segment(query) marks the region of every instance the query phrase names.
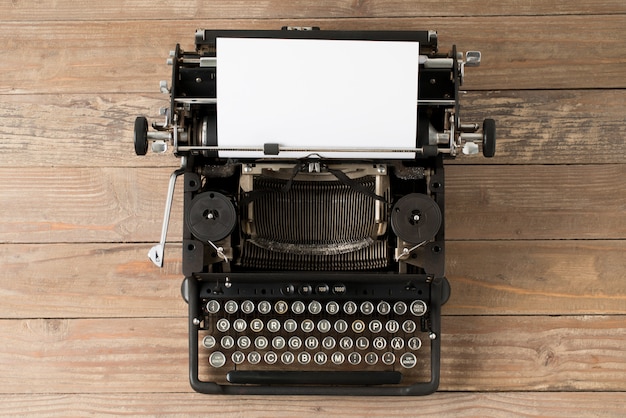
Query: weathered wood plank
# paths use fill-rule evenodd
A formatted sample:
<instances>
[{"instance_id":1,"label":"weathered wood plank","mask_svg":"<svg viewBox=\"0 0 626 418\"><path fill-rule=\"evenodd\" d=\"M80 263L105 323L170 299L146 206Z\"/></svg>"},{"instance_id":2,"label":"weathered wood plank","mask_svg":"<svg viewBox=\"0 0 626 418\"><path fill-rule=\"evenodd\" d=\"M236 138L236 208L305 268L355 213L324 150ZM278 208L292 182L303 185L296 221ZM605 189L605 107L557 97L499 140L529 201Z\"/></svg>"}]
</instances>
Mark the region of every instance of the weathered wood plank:
<instances>
[{"instance_id":1,"label":"weathered wood plank","mask_svg":"<svg viewBox=\"0 0 626 418\"><path fill-rule=\"evenodd\" d=\"M443 310L445 315L547 315L572 314L626 314L626 241L574 241L458 242L447 242L447 275L452 287L451 297ZM180 296L181 274L180 244L169 245L163 270L157 268L145 257L151 244L60 244L48 245L20 244L16 245L0 245L0 257L3 267L0 271L0 318L24 319L43 314L48 318L64 318L183 317L187 315L187 307Z\"/></svg>"},{"instance_id":2,"label":"weathered wood plank","mask_svg":"<svg viewBox=\"0 0 626 418\"><path fill-rule=\"evenodd\" d=\"M399 397L390 402L389 398L373 397L324 397L282 396L269 399L265 396L242 396L220 397L189 393L89 394L36 394L0 395L0 412L13 416L39 416L82 417L90 415L175 416L196 416L247 417L270 416L277 418L298 416L303 417L335 416L350 417L374 416L397 417L414 417L418 410L420 415L455 417L473 417L478 416L495 418L517 416L544 416L568 418L580 415L610 417L622 417L626 394L622 392L614 393L581 392L571 393L556 392L540 393L525 392L517 393L448 393L440 392L429 396L417 398Z\"/></svg>"},{"instance_id":3,"label":"weathered wood plank","mask_svg":"<svg viewBox=\"0 0 626 418\"><path fill-rule=\"evenodd\" d=\"M623 215L626 196L626 164L605 165L507 166L449 166L446 172L446 238L455 240L526 239L626 239L626 220ZM3 221L0 225L0 242L9 243L42 242L153 242L159 239L169 172L169 168L150 169L49 167L21 169L0 168L0 194L4 200L1 212ZM175 197L170 227L170 240L180 240L182 228L182 196L179 192Z\"/></svg>"},{"instance_id":4,"label":"weathered wood plank","mask_svg":"<svg viewBox=\"0 0 626 418\"><path fill-rule=\"evenodd\" d=\"M168 96L156 93L151 95L135 94L5 95L0 103L0 117L4 121L0 128L0 135L3 139L3 155L0 165L10 167L37 166L83 166L87 167L116 166L175 166L179 163L171 154L157 155L150 153L144 157L134 156L132 123L137 115L147 115L151 121L162 121L157 110L168 105ZM471 92L461 98L463 121L479 122L488 117L497 119L498 141L496 157L490 160L479 157L459 157L450 164L562 164L623 163L623 155L616 151L621 149L626 132L622 109L626 108L626 90L529 90L523 91Z\"/></svg>"},{"instance_id":5,"label":"weathered wood plank","mask_svg":"<svg viewBox=\"0 0 626 418\"><path fill-rule=\"evenodd\" d=\"M626 165L557 165L550 166L450 166L446 172L446 230L448 239L470 240L487 239L587 239L624 238L626 234L626 218L622 215L626 202Z\"/></svg>"},{"instance_id":6,"label":"weathered wood plank","mask_svg":"<svg viewBox=\"0 0 626 418\"><path fill-rule=\"evenodd\" d=\"M0 393L62 393L191 392L187 379L187 327L185 318L161 319L52 319L0 320L0 336L5 344L0 356ZM626 353L623 349L623 336L626 331L624 316L547 317L533 316L451 316L442 320L442 373L441 390L468 391L626 391Z\"/></svg>"},{"instance_id":7,"label":"weathered wood plank","mask_svg":"<svg viewBox=\"0 0 626 418\"><path fill-rule=\"evenodd\" d=\"M168 51L177 43L188 49L193 47L193 35L199 24L209 28L277 29L286 24L321 26L326 29L436 29L440 32L441 46L445 51L455 42L460 50L482 50L483 66L468 72L465 88L486 90L501 89L622 88L626 86L626 72L621 57L626 55L626 45L622 42L626 33L626 14L603 16L573 16L436 18L267 20L247 20L160 21L158 25L151 21L57 22L7 22L0 27L0 38L7 40L5 48L12 51L0 64L0 71L5 75L0 81L0 93L73 93L154 92L159 79L170 79L170 69L163 63ZM571 27L577 28L576 36L571 35Z\"/></svg>"},{"instance_id":8,"label":"weathered wood plank","mask_svg":"<svg viewBox=\"0 0 626 418\"><path fill-rule=\"evenodd\" d=\"M413 2L403 1L364 0L356 2L350 0L309 2L304 0L270 0L262 2L235 2L224 0L212 1L209 7L203 2L133 0L129 1L115 0L100 4L96 7L82 7L69 0L59 1L48 0L36 3L13 1L10 6L4 6L2 21L65 20L82 21L116 20L122 18L126 20L198 19L249 19L294 18L399 17L428 17L451 16L449 17L520 15L536 16L543 15L559 15L614 14L626 13L624 3L618 0L607 0L594 2L592 11L588 5L564 0L557 0L549 2L535 0L522 2L509 0L489 4L487 8L484 2L477 0L458 1L451 4L443 4L435 0L421 0L418 7Z\"/></svg>"}]
</instances>

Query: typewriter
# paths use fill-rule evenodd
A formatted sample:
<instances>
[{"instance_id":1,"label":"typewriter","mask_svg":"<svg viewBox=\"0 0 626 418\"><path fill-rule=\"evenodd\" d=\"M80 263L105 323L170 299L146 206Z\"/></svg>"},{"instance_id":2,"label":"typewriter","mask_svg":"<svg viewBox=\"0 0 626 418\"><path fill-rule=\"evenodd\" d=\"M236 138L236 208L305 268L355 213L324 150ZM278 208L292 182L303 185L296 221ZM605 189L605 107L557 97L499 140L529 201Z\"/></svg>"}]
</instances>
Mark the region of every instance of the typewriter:
<instances>
[{"instance_id":1,"label":"typewriter","mask_svg":"<svg viewBox=\"0 0 626 418\"><path fill-rule=\"evenodd\" d=\"M441 308L449 298L450 287L445 275L444 204L445 192L444 161L461 153L495 155L495 121L487 118L482 124L460 122L459 91L466 67L479 66L480 52L438 52L436 31L334 31L286 27L279 30L197 30L194 51L184 51L178 44L167 61L172 67L172 82L161 81L160 90L170 96L169 106L160 110L166 121L150 125L142 115L134 123L135 154L172 151L182 164L170 177L161 240L147 255L158 267L162 266L170 213L177 177L183 176L184 222L182 239L183 296L189 307L189 366L191 387L198 392L216 394L417 395L432 394L438 387L440 374Z\"/></svg>"}]
</instances>

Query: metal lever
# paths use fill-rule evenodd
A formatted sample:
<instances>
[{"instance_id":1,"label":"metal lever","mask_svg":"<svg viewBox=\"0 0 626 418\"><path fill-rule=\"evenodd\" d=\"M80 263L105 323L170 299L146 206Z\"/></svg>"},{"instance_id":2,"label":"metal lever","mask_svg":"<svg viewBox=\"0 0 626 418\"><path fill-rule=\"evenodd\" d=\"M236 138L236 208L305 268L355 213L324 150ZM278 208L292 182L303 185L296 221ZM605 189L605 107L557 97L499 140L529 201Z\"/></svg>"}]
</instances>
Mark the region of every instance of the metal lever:
<instances>
[{"instance_id":1,"label":"metal lever","mask_svg":"<svg viewBox=\"0 0 626 418\"><path fill-rule=\"evenodd\" d=\"M170 176L163 222L161 234L160 243L152 247L148 253L149 258L156 266L161 268L163 266L164 250L169 222L176 180L178 176L179 176L185 172L187 161L186 157L181 156L181 167L173 172Z\"/></svg>"}]
</instances>

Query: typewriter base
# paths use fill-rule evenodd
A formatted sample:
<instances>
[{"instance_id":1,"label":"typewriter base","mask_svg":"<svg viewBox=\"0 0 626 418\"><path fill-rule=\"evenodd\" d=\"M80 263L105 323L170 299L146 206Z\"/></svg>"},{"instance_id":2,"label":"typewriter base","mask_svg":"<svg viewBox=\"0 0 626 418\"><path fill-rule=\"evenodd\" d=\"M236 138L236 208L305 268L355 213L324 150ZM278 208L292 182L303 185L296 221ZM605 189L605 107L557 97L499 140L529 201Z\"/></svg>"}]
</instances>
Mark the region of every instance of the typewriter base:
<instances>
[{"instance_id":1,"label":"typewriter base","mask_svg":"<svg viewBox=\"0 0 626 418\"><path fill-rule=\"evenodd\" d=\"M296 300L306 300L297 290L289 294L289 286L312 282L313 275L301 275L295 279L283 273L269 274L260 272L256 277L229 275L228 280L202 275L185 279L182 288L189 300L189 318L190 384L199 393L217 394L282 395L427 395L437 390L439 383L440 353L440 329L441 307L449 298L450 288L446 278L430 278L424 275L387 275L383 281L380 274L324 274L324 281L328 283L341 283L347 290L345 294L337 295L331 293L315 297L322 301L334 300L338 301L376 299L386 294L394 294L406 300L405 290L419 293L428 303L428 313L422 321L421 330L431 336L418 353L418 364L410 369L404 369L398 364L379 370L363 364L356 366L345 365L339 369L300 366L300 370L281 371L278 367L269 367L261 361L258 366L249 365L235 366L227 360L216 374L222 377L209 380L206 370L216 371L207 364L208 352L204 353L201 337L213 325L207 325L208 319L203 303L212 293L217 300L227 301L238 295L242 298L257 302L268 295L280 292L278 296L289 304ZM365 288L369 289L369 296L363 296ZM263 295L260 295L258 282L263 288Z\"/></svg>"}]
</instances>

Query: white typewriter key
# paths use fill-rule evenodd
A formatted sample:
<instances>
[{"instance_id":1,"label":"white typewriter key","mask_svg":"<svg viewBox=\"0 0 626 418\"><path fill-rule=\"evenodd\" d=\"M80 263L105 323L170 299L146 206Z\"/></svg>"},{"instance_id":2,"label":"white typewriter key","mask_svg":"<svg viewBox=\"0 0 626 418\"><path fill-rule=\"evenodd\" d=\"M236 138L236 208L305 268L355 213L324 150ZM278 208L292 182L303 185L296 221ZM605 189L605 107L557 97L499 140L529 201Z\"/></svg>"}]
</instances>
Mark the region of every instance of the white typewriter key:
<instances>
[{"instance_id":1,"label":"white typewriter key","mask_svg":"<svg viewBox=\"0 0 626 418\"><path fill-rule=\"evenodd\" d=\"M244 336L239 337L237 341L237 345L240 349L245 350L247 350L251 345L251 339L247 336L244 335Z\"/></svg>"},{"instance_id":2,"label":"white typewriter key","mask_svg":"<svg viewBox=\"0 0 626 418\"><path fill-rule=\"evenodd\" d=\"M396 350L400 350L404 348L404 340L400 337L395 337L390 341L390 345L392 349Z\"/></svg>"},{"instance_id":3,"label":"white typewriter key","mask_svg":"<svg viewBox=\"0 0 626 418\"><path fill-rule=\"evenodd\" d=\"M286 365L289 365L293 363L294 359L294 354L290 352L287 351L287 352L282 353L281 358L281 362Z\"/></svg>"},{"instance_id":4,"label":"white typewriter key","mask_svg":"<svg viewBox=\"0 0 626 418\"><path fill-rule=\"evenodd\" d=\"M364 337L360 337L356 339L355 345L357 349L362 350L366 350L369 346L369 342L368 338Z\"/></svg>"},{"instance_id":5,"label":"white typewriter key","mask_svg":"<svg viewBox=\"0 0 626 418\"><path fill-rule=\"evenodd\" d=\"M373 339L372 345L375 349L381 351L385 349L387 345L387 342L385 338L380 336Z\"/></svg>"},{"instance_id":6,"label":"white typewriter key","mask_svg":"<svg viewBox=\"0 0 626 418\"><path fill-rule=\"evenodd\" d=\"M305 304L301 301L295 301L294 303L293 301L291 308L293 313L298 315L304 313L305 309L306 309Z\"/></svg>"},{"instance_id":7,"label":"white typewriter key","mask_svg":"<svg viewBox=\"0 0 626 418\"><path fill-rule=\"evenodd\" d=\"M369 328L370 332L374 333L378 333L382 331L383 327L383 326L380 320L374 319L376 320L372 320L369 324Z\"/></svg>"},{"instance_id":8,"label":"white typewriter key","mask_svg":"<svg viewBox=\"0 0 626 418\"><path fill-rule=\"evenodd\" d=\"M302 321L301 327L302 331L306 332L307 333L312 332L315 328L315 323L310 319L306 319Z\"/></svg>"},{"instance_id":9,"label":"white typewriter key","mask_svg":"<svg viewBox=\"0 0 626 418\"><path fill-rule=\"evenodd\" d=\"M402 328L405 333L411 333L415 332L416 328L416 324L414 321L410 320L403 321Z\"/></svg>"},{"instance_id":10,"label":"white typewriter key","mask_svg":"<svg viewBox=\"0 0 626 418\"><path fill-rule=\"evenodd\" d=\"M256 318L252 320L250 324L250 329L255 332L259 332L263 330L264 326L263 321L260 319Z\"/></svg>"},{"instance_id":11,"label":"white typewriter key","mask_svg":"<svg viewBox=\"0 0 626 418\"><path fill-rule=\"evenodd\" d=\"M280 300L275 303L274 309L277 314L282 314L280 315L287 313L289 307L287 302Z\"/></svg>"},{"instance_id":12,"label":"white typewriter key","mask_svg":"<svg viewBox=\"0 0 626 418\"><path fill-rule=\"evenodd\" d=\"M343 364L345 360L345 355L341 352L336 352L331 355L331 360L334 364L339 365Z\"/></svg>"},{"instance_id":13,"label":"white typewriter key","mask_svg":"<svg viewBox=\"0 0 626 418\"><path fill-rule=\"evenodd\" d=\"M377 354L373 352L370 352L365 355L365 360L366 364L371 365L375 365L378 361L378 356Z\"/></svg>"},{"instance_id":14,"label":"white typewriter key","mask_svg":"<svg viewBox=\"0 0 626 418\"><path fill-rule=\"evenodd\" d=\"M410 308L411 313L416 316L422 316L425 314L427 310L427 306L425 302L421 300L416 300L411 303Z\"/></svg>"},{"instance_id":15,"label":"white typewriter key","mask_svg":"<svg viewBox=\"0 0 626 418\"><path fill-rule=\"evenodd\" d=\"M382 360L385 365L390 365L394 364L395 360L395 354L394 354L391 352L385 352L382 356Z\"/></svg>"},{"instance_id":16,"label":"white typewriter key","mask_svg":"<svg viewBox=\"0 0 626 418\"><path fill-rule=\"evenodd\" d=\"M348 325L346 321L342 319L335 321L334 327L335 331L339 333L345 333L348 329Z\"/></svg>"},{"instance_id":17,"label":"white typewriter key","mask_svg":"<svg viewBox=\"0 0 626 418\"><path fill-rule=\"evenodd\" d=\"M248 361L249 363L254 365L258 364L261 360L261 356L258 352L254 351L248 353Z\"/></svg>"},{"instance_id":18,"label":"white typewriter key","mask_svg":"<svg viewBox=\"0 0 626 418\"><path fill-rule=\"evenodd\" d=\"M343 309L346 314L351 315L355 314L357 311L357 307L356 303L352 301L349 301L344 303Z\"/></svg>"},{"instance_id":19,"label":"white typewriter key","mask_svg":"<svg viewBox=\"0 0 626 418\"><path fill-rule=\"evenodd\" d=\"M254 342L255 346L258 350L265 350L268 346L269 343L267 338L264 336L260 336L256 337Z\"/></svg>"},{"instance_id":20,"label":"white typewriter key","mask_svg":"<svg viewBox=\"0 0 626 418\"><path fill-rule=\"evenodd\" d=\"M390 305L389 303L385 301L382 301L378 303L377 308L378 313L382 315L386 315L390 313L391 309Z\"/></svg>"},{"instance_id":21,"label":"white typewriter key","mask_svg":"<svg viewBox=\"0 0 626 418\"><path fill-rule=\"evenodd\" d=\"M255 306L253 302L249 300L246 300L241 303L241 311L246 314L250 314L254 312L254 310Z\"/></svg>"},{"instance_id":22,"label":"white typewriter key","mask_svg":"<svg viewBox=\"0 0 626 418\"><path fill-rule=\"evenodd\" d=\"M209 363L212 367L217 368L219 368L225 365L226 361L226 357L223 353L219 352L213 352L209 357Z\"/></svg>"},{"instance_id":23,"label":"white typewriter key","mask_svg":"<svg viewBox=\"0 0 626 418\"><path fill-rule=\"evenodd\" d=\"M417 361L416 356L412 353L404 353L400 358L400 364L405 368L412 368L416 365Z\"/></svg>"},{"instance_id":24,"label":"white typewriter key","mask_svg":"<svg viewBox=\"0 0 626 418\"><path fill-rule=\"evenodd\" d=\"M274 319L270 319L267 323L267 329L271 332L275 333L279 331L281 327L280 321L277 321L279 320L272 318Z\"/></svg>"},{"instance_id":25,"label":"white typewriter key","mask_svg":"<svg viewBox=\"0 0 626 418\"><path fill-rule=\"evenodd\" d=\"M317 352L314 356L314 360L316 364L320 365L324 365L327 361L328 357L326 353L322 352Z\"/></svg>"},{"instance_id":26,"label":"white typewriter key","mask_svg":"<svg viewBox=\"0 0 626 418\"><path fill-rule=\"evenodd\" d=\"M335 301L331 301L327 303L326 308L326 312L331 315L334 315L338 313L340 309L339 304Z\"/></svg>"},{"instance_id":27,"label":"white typewriter key","mask_svg":"<svg viewBox=\"0 0 626 418\"><path fill-rule=\"evenodd\" d=\"M268 314L271 310L271 303L267 301L260 301L258 305L258 309L259 313L264 314Z\"/></svg>"},{"instance_id":28,"label":"white typewriter key","mask_svg":"<svg viewBox=\"0 0 626 418\"><path fill-rule=\"evenodd\" d=\"M224 308L227 314L232 314L236 313L238 309L238 305L236 301L232 300L230 300L225 303Z\"/></svg>"},{"instance_id":29,"label":"white typewriter key","mask_svg":"<svg viewBox=\"0 0 626 418\"><path fill-rule=\"evenodd\" d=\"M332 328L331 322L326 319L323 319L318 322L317 327L318 331L322 333L326 333L330 331Z\"/></svg>"},{"instance_id":30,"label":"white typewriter key","mask_svg":"<svg viewBox=\"0 0 626 418\"><path fill-rule=\"evenodd\" d=\"M239 318L235 320L233 324L233 329L237 332L242 332L246 330L247 326L247 324L245 320L241 318Z\"/></svg>"},{"instance_id":31,"label":"white typewriter key","mask_svg":"<svg viewBox=\"0 0 626 418\"><path fill-rule=\"evenodd\" d=\"M208 335L209 336L205 336L202 341L202 344L205 348L210 349L214 347L216 343L216 340L214 336Z\"/></svg>"},{"instance_id":32,"label":"white typewriter key","mask_svg":"<svg viewBox=\"0 0 626 418\"><path fill-rule=\"evenodd\" d=\"M230 323L227 319L223 318L222 318L218 320L216 324L216 327L219 331L224 332L228 331L230 328Z\"/></svg>"},{"instance_id":33,"label":"white typewriter key","mask_svg":"<svg viewBox=\"0 0 626 418\"><path fill-rule=\"evenodd\" d=\"M311 357L310 353L306 352L300 352L297 357L298 357L298 362L303 365L305 365L309 363L311 359Z\"/></svg>"},{"instance_id":34,"label":"white typewriter key","mask_svg":"<svg viewBox=\"0 0 626 418\"><path fill-rule=\"evenodd\" d=\"M307 349L311 350L315 350L319 346L319 342L317 338L312 336L310 336L305 339L305 345Z\"/></svg>"},{"instance_id":35,"label":"white typewriter key","mask_svg":"<svg viewBox=\"0 0 626 418\"><path fill-rule=\"evenodd\" d=\"M220 303L216 300L209 300L206 305L207 312L210 314L214 314L220 311Z\"/></svg>"},{"instance_id":36,"label":"white typewriter key","mask_svg":"<svg viewBox=\"0 0 626 418\"><path fill-rule=\"evenodd\" d=\"M358 365L361 361L361 354L360 354L356 352L351 352L353 353L348 354L348 362L352 365Z\"/></svg>"},{"instance_id":37,"label":"white typewriter key","mask_svg":"<svg viewBox=\"0 0 626 418\"><path fill-rule=\"evenodd\" d=\"M220 342L221 347L225 349L225 350L229 350L234 347L235 343L235 341L233 337L231 336L223 336Z\"/></svg>"},{"instance_id":38,"label":"white typewriter key","mask_svg":"<svg viewBox=\"0 0 626 418\"><path fill-rule=\"evenodd\" d=\"M369 315L373 313L374 309L374 307L373 303L369 301L366 301L361 304L360 309L361 313L365 315Z\"/></svg>"},{"instance_id":39,"label":"white typewriter key","mask_svg":"<svg viewBox=\"0 0 626 418\"><path fill-rule=\"evenodd\" d=\"M272 347L277 350L281 350L285 347L286 343L285 338L281 336L277 336L272 339Z\"/></svg>"},{"instance_id":40,"label":"white typewriter key","mask_svg":"<svg viewBox=\"0 0 626 418\"><path fill-rule=\"evenodd\" d=\"M311 301L308 306L308 311L312 314L316 315L320 313L322 310L322 306L320 302L315 300L313 301Z\"/></svg>"},{"instance_id":41,"label":"white typewriter key","mask_svg":"<svg viewBox=\"0 0 626 418\"><path fill-rule=\"evenodd\" d=\"M422 344L421 339L418 337L413 337L409 339L407 343L408 348L414 351L416 351L420 349Z\"/></svg>"},{"instance_id":42,"label":"white typewriter key","mask_svg":"<svg viewBox=\"0 0 626 418\"><path fill-rule=\"evenodd\" d=\"M330 336L326 336L322 341L322 346L327 350L332 350L336 345L336 340L332 337Z\"/></svg>"},{"instance_id":43,"label":"white typewriter key","mask_svg":"<svg viewBox=\"0 0 626 418\"><path fill-rule=\"evenodd\" d=\"M234 364L238 365L243 363L244 362L246 357L245 354L240 351L235 351L231 356L231 360L232 360Z\"/></svg>"},{"instance_id":44,"label":"white typewriter key","mask_svg":"<svg viewBox=\"0 0 626 418\"><path fill-rule=\"evenodd\" d=\"M402 315L406 313L407 309L407 304L401 301L397 301L399 302L395 302L393 308L394 312L398 315Z\"/></svg>"},{"instance_id":45,"label":"white typewriter key","mask_svg":"<svg viewBox=\"0 0 626 418\"><path fill-rule=\"evenodd\" d=\"M265 363L270 364L270 365L275 364L278 359L278 358L277 354L272 351L269 351L265 353L264 358Z\"/></svg>"},{"instance_id":46,"label":"white typewriter key","mask_svg":"<svg viewBox=\"0 0 626 418\"><path fill-rule=\"evenodd\" d=\"M385 328L388 333L394 333L398 332L399 328L399 324L397 321L393 320L386 321Z\"/></svg>"},{"instance_id":47,"label":"white typewriter key","mask_svg":"<svg viewBox=\"0 0 626 418\"><path fill-rule=\"evenodd\" d=\"M295 336L292 336L288 341L289 348L295 351L296 350L300 349L302 345L302 341L299 337Z\"/></svg>"},{"instance_id":48,"label":"white typewriter key","mask_svg":"<svg viewBox=\"0 0 626 418\"><path fill-rule=\"evenodd\" d=\"M366 328L365 324L362 320L358 319L360 320L355 320L352 324L352 330L356 333L362 333Z\"/></svg>"},{"instance_id":49,"label":"white typewriter key","mask_svg":"<svg viewBox=\"0 0 626 418\"><path fill-rule=\"evenodd\" d=\"M353 346L353 341L350 337L344 336L346 337L342 337L339 341L339 344L340 348L346 351L352 348Z\"/></svg>"},{"instance_id":50,"label":"white typewriter key","mask_svg":"<svg viewBox=\"0 0 626 418\"><path fill-rule=\"evenodd\" d=\"M286 320L283 326L286 332L292 333L296 331L298 326L296 321L295 320L290 318Z\"/></svg>"}]
</instances>

